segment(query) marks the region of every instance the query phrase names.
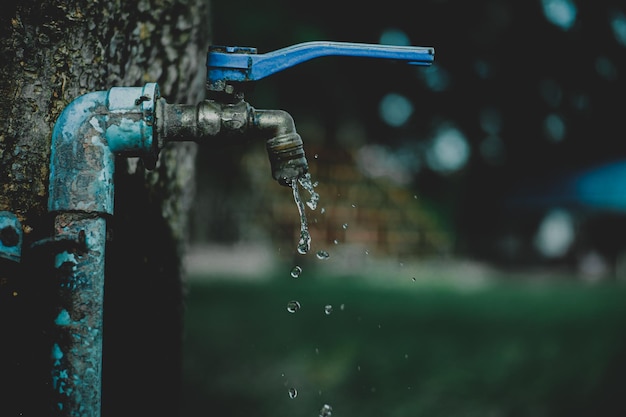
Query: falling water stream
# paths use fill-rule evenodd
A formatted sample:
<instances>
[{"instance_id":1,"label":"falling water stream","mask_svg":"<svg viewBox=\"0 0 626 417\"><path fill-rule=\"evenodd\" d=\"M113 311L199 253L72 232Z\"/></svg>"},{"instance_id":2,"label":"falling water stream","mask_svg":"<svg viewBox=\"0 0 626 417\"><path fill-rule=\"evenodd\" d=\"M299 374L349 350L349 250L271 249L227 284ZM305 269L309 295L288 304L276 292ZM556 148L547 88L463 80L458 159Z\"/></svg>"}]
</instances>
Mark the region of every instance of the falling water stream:
<instances>
[{"instance_id":1,"label":"falling water stream","mask_svg":"<svg viewBox=\"0 0 626 417\"><path fill-rule=\"evenodd\" d=\"M299 184L310 193L310 198L306 203L311 210L315 210L319 199L319 194L314 189L314 185L311 180L310 174L308 173L291 182L294 200L298 209L300 220L300 235L297 247L298 254L306 254L310 250L311 242L311 237L308 229L308 225L305 211L305 207L299 192L298 184Z\"/></svg>"},{"instance_id":2,"label":"falling water stream","mask_svg":"<svg viewBox=\"0 0 626 417\"><path fill-rule=\"evenodd\" d=\"M311 245L311 237L308 229L308 225L305 210L305 206L299 192L298 184L309 193L310 197L306 204L311 210L316 210L319 199L319 195L314 189L316 185L311 180L311 175L308 173L303 176L291 181L291 188L292 186L294 200L297 206L300 219L300 235L297 247L298 253L303 255L309 252ZM293 300L287 304L287 311L291 313L296 313L301 307L300 302ZM319 413L319 417L330 417L332 413L332 407L325 403ZM302 271L302 267L296 266L291 270L291 276L295 278L299 277ZM320 250L316 255L318 259L327 259L329 256L328 252ZM293 400L297 395L297 389L293 387L289 389L289 397ZM326 305L324 309L326 315L332 314L332 305Z\"/></svg>"}]
</instances>

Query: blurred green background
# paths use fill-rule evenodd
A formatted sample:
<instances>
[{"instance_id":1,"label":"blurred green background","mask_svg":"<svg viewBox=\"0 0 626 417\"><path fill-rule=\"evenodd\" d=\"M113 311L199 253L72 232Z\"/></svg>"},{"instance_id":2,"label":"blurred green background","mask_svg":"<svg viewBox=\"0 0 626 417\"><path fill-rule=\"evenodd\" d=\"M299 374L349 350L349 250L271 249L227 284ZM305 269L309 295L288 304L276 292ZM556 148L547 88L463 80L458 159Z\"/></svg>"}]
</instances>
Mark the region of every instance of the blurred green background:
<instances>
[{"instance_id":1,"label":"blurred green background","mask_svg":"<svg viewBox=\"0 0 626 417\"><path fill-rule=\"evenodd\" d=\"M191 286L187 308L184 359L185 381L183 393L184 415L270 416L279 417L317 416L324 403L332 407L333 416L389 417L424 416L624 416L624 377L626 370L626 313L626 288L602 285L590 287L568 284L493 284L468 287L424 284L402 275L393 278L401 282L385 286L363 284L362 277L310 275L296 279L282 276L267 277L265 282L242 282L226 275L209 284ZM287 312L287 304L294 299L302 306L296 313ZM298 391L294 399L288 391Z\"/></svg>"},{"instance_id":2,"label":"blurred green background","mask_svg":"<svg viewBox=\"0 0 626 417\"><path fill-rule=\"evenodd\" d=\"M297 3L280 0L264 2L213 0L213 44L257 47L260 54L301 42L320 40L434 46L436 53L433 68L417 68L384 62L333 57L311 61L258 82L245 98L253 107L288 110L301 134L320 201L317 210L307 210L313 249L305 256L295 252L300 224L291 192L272 181L263 144L254 143L223 148L199 146L197 195L191 215L185 331L184 416L211 415L277 417L317 416L325 403L335 416L626 416L622 398L626 388L625 312L626 242L626 133L621 106L626 78L626 7L619 1L536 0L523 2L490 0L387 1L382 3L323 0ZM291 299L302 306L295 314L285 308ZM320 249L331 254L327 260L316 259ZM303 270L297 279L289 274L296 266Z\"/></svg>"}]
</instances>

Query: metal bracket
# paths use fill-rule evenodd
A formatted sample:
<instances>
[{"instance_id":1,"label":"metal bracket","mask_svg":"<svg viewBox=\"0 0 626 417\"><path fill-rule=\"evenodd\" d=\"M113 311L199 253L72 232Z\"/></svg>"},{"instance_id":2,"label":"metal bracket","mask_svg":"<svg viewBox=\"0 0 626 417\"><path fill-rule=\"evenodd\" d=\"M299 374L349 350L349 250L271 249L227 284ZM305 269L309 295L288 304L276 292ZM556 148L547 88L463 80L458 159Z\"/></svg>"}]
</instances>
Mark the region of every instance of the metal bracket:
<instances>
[{"instance_id":1,"label":"metal bracket","mask_svg":"<svg viewBox=\"0 0 626 417\"><path fill-rule=\"evenodd\" d=\"M23 232L21 223L15 214L7 211L0 211L0 257L19 263L21 260L21 253L23 238Z\"/></svg>"},{"instance_id":2,"label":"metal bracket","mask_svg":"<svg viewBox=\"0 0 626 417\"><path fill-rule=\"evenodd\" d=\"M42 239L33 243L30 247L30 249L35 250L45 249L50 250L55 254L63 252L68 252L80 254L84 254L88 252L88 249L86 241L86 235L84 230L80 230L76 238L56 236Z\"/></svg>"}]
</instances>

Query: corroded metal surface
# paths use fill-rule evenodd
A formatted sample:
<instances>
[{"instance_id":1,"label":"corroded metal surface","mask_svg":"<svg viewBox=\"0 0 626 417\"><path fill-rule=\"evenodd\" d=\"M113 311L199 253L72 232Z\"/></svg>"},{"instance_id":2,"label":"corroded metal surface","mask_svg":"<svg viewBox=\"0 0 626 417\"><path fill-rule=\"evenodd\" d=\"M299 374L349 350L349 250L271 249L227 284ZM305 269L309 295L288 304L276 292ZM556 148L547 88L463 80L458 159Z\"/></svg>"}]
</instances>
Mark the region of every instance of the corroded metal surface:
<instances>
[{"instance_id":1,"label":"corroded metal surface","mask_svg":"<svg viewBox=\"0 0 626 417\"><path fill-rule=\"evenodd\" d=\"M53 212L60 211L79 211L112 214L114 201L113 178L115 163L114 154L119 153L131 156L148 156L151 160L155 159L156 147L153 137L154 108L158 95L158 85L151 83L144 87L114 88L108 91L92 92L79 97L67 106L55 124L52 136L48 209Z\"/></svg>"},{"instance_id":2,"label":"corroded metal surface","mask_svg":"<svg viewBox=\"0 0 626 417\"><path fill-rule=\"evenodd\" d=\"M56 255L55 268L59 273L58 290L60 302L58 306L54 323L54 341L51 352L52 370L52 387L55 395L54 404L59 416L99 416L101 404L102 346L104 273L104 256L106 237L106 222L104 218L78 213L63 213L55 217L55 235L71 239L84 233L88 250L84 252L76 251L65 251Z\"/></svg>"},{"instance_id":3,"label":"corroded metal surface","mask_svg":"<svg viewBox=\"0 0 626 417\"><path fill-rule=\"evenodd\" d=\"M22 227L20 222L16 215L10 212L4 211L0 211L0 257L15 262L19 262L21 259L21 249L23 237Z\"/></svg>"},{"instance_id":4,"label":"corroded metal surface","mask_svg":"<svg viewBox=\"0 0 626 417\"><path fill-rule=\"evenodd\" d=\"M115 154L140 156L156 154L153 137L154 109L158 94L158 85L148 84L142 88L114 88L106 92L92 92L79 97L67 106L57 121L53 132L50 168L49 211L56 213L52 242L84 241L84 249L73 245L56 253L55 267L59 274L58 291L59 303L54 322L53 341L51 354L55 412L60 416L99 416L101 408L102 360L102 342L105 266L106 224L105 216L113 214L114 204L114 180Z\"/></svg>"}]
</instances>

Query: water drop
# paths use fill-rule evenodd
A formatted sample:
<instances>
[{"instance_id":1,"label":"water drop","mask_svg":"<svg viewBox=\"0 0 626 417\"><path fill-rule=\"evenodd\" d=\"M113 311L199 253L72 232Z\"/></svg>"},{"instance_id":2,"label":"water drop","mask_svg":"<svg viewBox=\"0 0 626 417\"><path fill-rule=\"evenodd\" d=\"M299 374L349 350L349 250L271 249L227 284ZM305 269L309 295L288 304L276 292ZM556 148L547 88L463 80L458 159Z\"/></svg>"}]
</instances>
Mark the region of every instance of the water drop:
<instances>
[{"instance_id":1,"label":"water drop","mask_svg":"<svg viewBox=\"0 0 626 417\"><path fill-rule=\"evenodd\" d=\"M345 309L345 304L342 303L340 306L340 308L343 312Z\"/></svg>"},{"instance_id":2,"label":"water drop","mask_svg":"<svg viewBox=\"0 0 626 417\"><path fill-rule=\"evenodd\" d=\"M319 155L318 154L314 154L314 159L318 159Z\"/></svg>"},{"instance_id":3,"label":"water drop","mask_svg":"<svg viewBox=\"0 0 626 417\"><path fill-rule=\"evenodd\" d=\"M320 250L316 253L316 257L321 260L324 260L329 258L330 256L328 252L323 250Z\"/></svg>"},{"instance_id":4,"label":"water drop","mask_svg":"<svg viewBox=\"0 0 626 417\"><path fill-rule=\"evenodd\" d=\"M330 315L332 313L333 309L332 305L329 304L324 307L324 311L326 315Z\"/></svg>"},{"instance_id":5,"label":"water drop","mask_svg":"<svg viewBox=\"0 0 626 417\"><path fill-rule=\"evenodd\" d=\"M416 281L416 277L412 277L412 281L416 282L414 281Z\"/></svg>"},{"instance_id":6,"label":"water drop","mask_svg":"<svg viewBox=\"0 0 626 417\"><path fill-rule=\"evenodd\" d=\"M345 222L342 226L342 227L344 230L348 228L348 224L346 223Z\"/></svg>"},{"instance_id":7,"label":"water drop","mask_svg":"<svg viewBox=\"0 0 626 417\"><path fill-rule=\"evenodd\" d=\"M323 206L320 211L322 215L323 214L327 211L326 210Z\"/></svg>"},{"instance_id":8,"label":"water drop","mask_svg":"<svg viewBox=\"0 0 626 417\"><path fill-rule=\"evenodd\" d=\"M332 408L330 405L326 404L324 404L320 411L319 417L330 417L332 414Z\"/></svg>"},{"instance_id":9,"label":"water drop","mask_svg":"<svg viewBox=\"0 0 626 417\"><path fill-rule=\"evenodd\" d=\"M288 390L289 397L292 399L295 399L297 397L298 393L296 388L292 387Z\"/></svg>"},{"instance_id":10,"label":"water drop","mask_svg":"<svg viewBox=\"0 0 626 417\"><path fill-rule=\"evenodd\" d=\"M340 242L336 239L332 241L334 242L333 243L336 245Z\"/></svg>"},{"instance_id":11,"label":"water drop","mask_svg":"<svg viewBox=\"0 0 626 417\"><path fill-rule=\"evenodd\" d=\"M290 274L293 278L297 278L301 275L302 271L302 269L300 266L296 266L291 270Z\"/></svg>"},{"instance_id":12,"label":"water drop","mask_svg":"<svg viewBox=\"0 0 626 417\"><path fill-rule=\"evenodd\" d=\"M300 303L297 301L293 300L287 303L287 311L291 313L294 313L298 311L301 307Z\"/></svg>"},{"instance_id":13,"label":"water drop","mask_svg":"<svg viewBox=\"0 0 626 417\"><path fill-rule=\"evenodd\" d=\"M308 230L301 230L301 233L297 248L298 253L302 255L306 254L310 250L310 246L311 238L309 233Z\"/></svg>"}]
</instances>

